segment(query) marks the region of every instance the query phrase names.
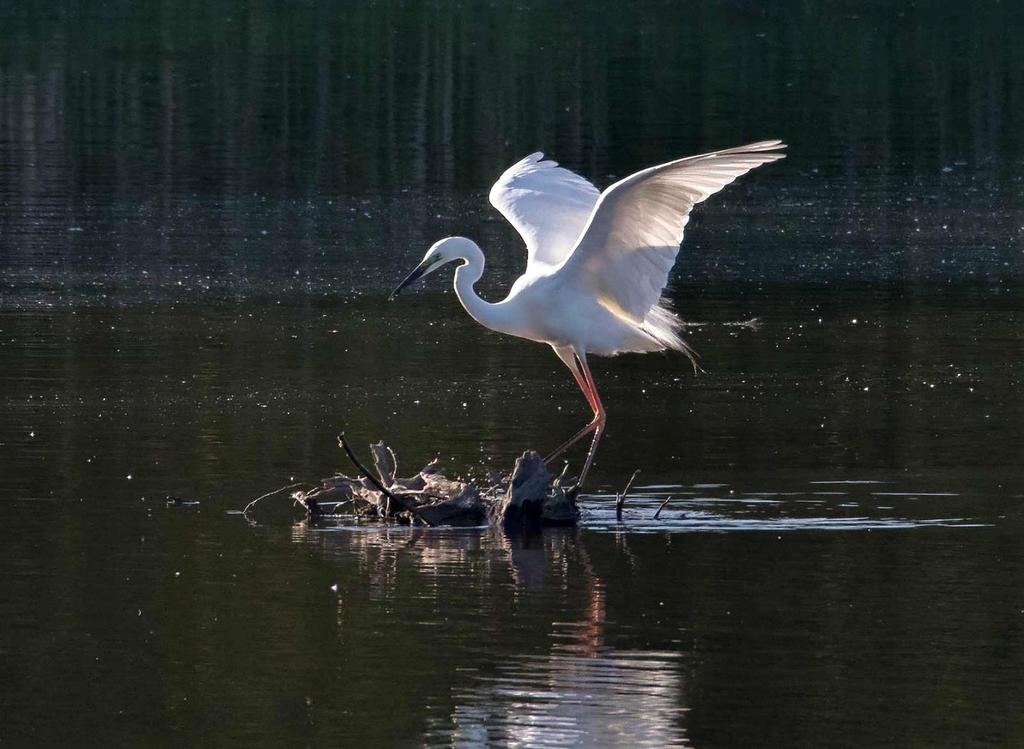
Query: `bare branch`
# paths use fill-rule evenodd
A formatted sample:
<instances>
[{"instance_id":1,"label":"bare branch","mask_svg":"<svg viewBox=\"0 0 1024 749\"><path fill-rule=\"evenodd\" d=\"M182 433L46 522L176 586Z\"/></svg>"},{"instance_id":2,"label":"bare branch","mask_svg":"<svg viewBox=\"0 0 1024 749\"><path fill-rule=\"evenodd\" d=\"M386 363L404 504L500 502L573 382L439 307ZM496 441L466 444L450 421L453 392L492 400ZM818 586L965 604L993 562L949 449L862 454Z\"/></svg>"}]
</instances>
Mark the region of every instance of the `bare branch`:
<instances>
[{"instance_id":1,"label":"bare branch","mask_svg":"<svg viewBox=\"0 0 1024 749\"><path fill-rule=\"evenodd\" d=\"M416 506L388 490L358 459L346 441L342 432L337 439L339 445L362 475L380 492L390 501L412 514L429 526L436 525L421 514Z\"/></svg>"},{"instance_id":2,"label":"bare branch","mask_svg":"<svg viewBox=\"0 0 1024 749\"><path fill-rule=\"evenodd\" d=\"M640 472L640 469L636 469L627 483L621 494L617 495L616 502L616 519L621 522L622 519L622 511L625 499L635 479Z\"/></svg>"},{"instance_id":3,"label":"bare branch","mask_svg":"<svg viewBox=\"0 0 1024 749\"><path fill-rule=\"evenodd\" d=\"M260 501L271 496L281 493L288 490L309 485L303 482L299 482L284 486L260 496L249 502L242 510L242 515L247 515L250 510Z\"/></svg>"}]
</instances>

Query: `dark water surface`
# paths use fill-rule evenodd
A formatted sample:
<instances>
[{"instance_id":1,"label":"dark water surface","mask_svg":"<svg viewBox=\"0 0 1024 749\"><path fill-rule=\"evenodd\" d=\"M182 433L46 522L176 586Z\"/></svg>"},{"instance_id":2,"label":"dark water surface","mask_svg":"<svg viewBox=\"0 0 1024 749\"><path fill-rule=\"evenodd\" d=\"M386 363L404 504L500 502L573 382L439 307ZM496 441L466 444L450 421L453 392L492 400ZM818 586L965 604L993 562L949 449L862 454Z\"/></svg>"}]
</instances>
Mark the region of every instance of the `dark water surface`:
<instances>
[{"instance_id":1,"label":"dark water surface","mask_svg":"<svg viewBox=\"0 0 1024 749\"><path fill-rule=\"evenodd\" d=\"M1024 157L1024 15L1011 3L890 10L887 3L640 3L623 12L617 4L238 3L41 3L0 13L0 745L691 746L1024 746ZM630 356L593 362L610 418L582 528L509 538L500 533L303 524L284 498L264 502L253 525L232 512L263 491L344 468L333 436L342 428L359 444L386 437L409 470L437 455L452 472L509 464L525 447L550 448L586 419L586 405L559 362L544 347L491 334L469 321L439 277L394 305L383 295L438 237L457 233L476 238L489 254L481 294L498 299L523 266L517 236L486 203L487 187L508 163L539 148L602 185L653 162L773 136L790 143L790 158L750 175L695 211L670 289L707 373L695 375L681 355ZM622 524L615 521L612 494L642 468ZM169 508L168 494L200 502ZM759 329L729 324L759 317Z\"/></svg>"}]
</instances>

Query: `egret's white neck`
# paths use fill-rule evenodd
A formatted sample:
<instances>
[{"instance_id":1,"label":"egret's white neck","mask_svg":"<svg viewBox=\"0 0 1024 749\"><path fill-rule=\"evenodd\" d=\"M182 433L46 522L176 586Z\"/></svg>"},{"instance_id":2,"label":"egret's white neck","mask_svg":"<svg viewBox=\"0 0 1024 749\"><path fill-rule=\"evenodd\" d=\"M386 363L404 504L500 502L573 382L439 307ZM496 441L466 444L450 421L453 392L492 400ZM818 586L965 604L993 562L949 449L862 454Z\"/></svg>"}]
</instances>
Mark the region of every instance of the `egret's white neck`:
<instances>
[{"instance_id":1,"label":"egret's white neck","mask_svg":"<svg viewBox=\"0 0 1024 749\"><path fill-rule=\"evenodd\" d=\"M479 297L474 290L474 285L482 277L485 261L483 253L477 244L467 239L461 253L464 261L456 270L454 278L454 289L460 302L469 315L482 325L490 329L506 332L505 311L501 304L492 304Z\"/></svg>"}]
</instances>

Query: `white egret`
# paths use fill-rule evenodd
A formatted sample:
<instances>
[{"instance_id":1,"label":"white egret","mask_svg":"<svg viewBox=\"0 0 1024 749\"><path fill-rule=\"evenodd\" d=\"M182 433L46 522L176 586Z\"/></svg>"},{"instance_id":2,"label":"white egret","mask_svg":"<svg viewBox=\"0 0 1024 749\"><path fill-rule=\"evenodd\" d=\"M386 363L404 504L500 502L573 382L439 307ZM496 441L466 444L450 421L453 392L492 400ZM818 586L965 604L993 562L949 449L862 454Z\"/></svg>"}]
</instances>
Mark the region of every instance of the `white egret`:
<instances>
[{"instance_id":1,"label":"white egret","mask_svg":"<svg viewBox=\"0 0 1024 749\"><path fill-rule=\"evenodd\" d=\"M602 355L675 349L693 357L692 351L680 336L680 322L662 297L692 208L753 168L784 157L782 141L772 140L676 160L637 172L599 192L589 181L534 152L505 171L490 190L490 201L518 231L527 245L528 265L502 302L490 303L478 297L473 288L484 272L484 256L478 244L464 237L446 237L430 247L420 264L392 291L391 299L408 285L448 263L459 262L454 279L455 294L469 315L486 328L550 345L572 373L593 412L593 419L544 459L548 463L590 432L594 435L576 487L584 482L605 426L606 414L588 365L588 354Z\"/></svg>"}]
</instances>

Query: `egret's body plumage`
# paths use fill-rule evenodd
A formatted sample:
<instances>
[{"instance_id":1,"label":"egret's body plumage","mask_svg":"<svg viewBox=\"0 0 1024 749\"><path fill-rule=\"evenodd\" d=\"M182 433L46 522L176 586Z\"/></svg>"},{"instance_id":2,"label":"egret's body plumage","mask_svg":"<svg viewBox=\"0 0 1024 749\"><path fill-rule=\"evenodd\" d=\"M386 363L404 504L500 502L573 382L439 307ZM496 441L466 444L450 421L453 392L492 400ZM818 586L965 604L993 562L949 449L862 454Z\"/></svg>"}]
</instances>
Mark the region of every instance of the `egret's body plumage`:
<instances>
[{"instance_id":1,"label":"egret's body plumage","mask_svg":"<svg viewBox=\"0 0 1024 749\"><path fill-rule=\"evenodd\" d=\"M662 298L692 207L756 166L783 158L781 141L768 141L691 157L642 170L599 192L590 182L535 152L506 170L491 189L489 199L519 232L527 245L527 268L502 302L490 303L478 297L473 287L484 271L484 254L476 243L464 237L450 237L433 244L421 263L393 293L449 262L461 262L455 273L455 290L460 303L477 322L495 331L549 344L572 373L594 412L594 419L548 457L548 461L591 432L595 435L578 483L585 477L604 427L605 413L587 363L587 354L603 355L676 349L692 357L692 352L680 335L680 322Z\"/></svg>"}]
</instances>

